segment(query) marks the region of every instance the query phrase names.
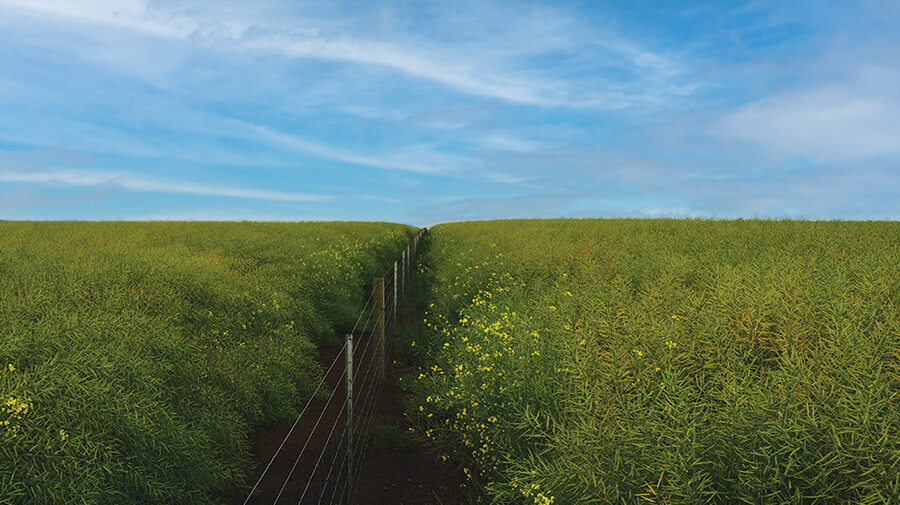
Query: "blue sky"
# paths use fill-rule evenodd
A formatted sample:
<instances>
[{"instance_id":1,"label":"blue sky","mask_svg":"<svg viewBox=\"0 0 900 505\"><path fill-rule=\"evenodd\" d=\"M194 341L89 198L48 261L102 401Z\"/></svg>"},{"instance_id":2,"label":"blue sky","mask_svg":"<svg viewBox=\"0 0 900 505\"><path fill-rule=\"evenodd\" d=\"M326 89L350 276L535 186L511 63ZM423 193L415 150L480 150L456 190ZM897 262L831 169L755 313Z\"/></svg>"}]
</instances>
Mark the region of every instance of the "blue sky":
<instances>
[{"instance_id":1,"label":"blue sky","mask_svg":"<svg viewBox=\"0 0 900 505\"><path fill-rule=\"evenodd\" d=\"M422 225L455 220L530 217L764 217L804 219L900 219L900 1L656 2L477 1L427 2L0 0L0 219L179 220L383 220Z\"/></svg>"}]
</instances>

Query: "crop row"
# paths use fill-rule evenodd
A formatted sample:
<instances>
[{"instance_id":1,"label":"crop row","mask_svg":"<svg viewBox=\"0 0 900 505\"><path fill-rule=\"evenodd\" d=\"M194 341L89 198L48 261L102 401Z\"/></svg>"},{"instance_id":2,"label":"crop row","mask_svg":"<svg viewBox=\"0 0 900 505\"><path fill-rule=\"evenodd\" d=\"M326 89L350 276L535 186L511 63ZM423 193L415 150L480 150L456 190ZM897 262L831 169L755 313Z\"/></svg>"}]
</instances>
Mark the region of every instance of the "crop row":
<instances>
[{"instance_id":1,"label":"crop row","mask_svg":"<svg viewBox=\"0 0 900 505\"><path fill-rule=\"evenodd\" d=\"M672 220L557 220L456 223L432 227L426 240L417 289L419 317L407 331L401 347L408 362L418 368L400 381L413 395L412 410L424 435L448 456L458 460L491 503L573 504L578 503L884 503L900 501L900 227L896 223Z\"/></svg>"},{"instance_id":2,"label":"crop row","mask_svg":"<svg viewBox=\"0 0 900 505\"><path fill-rule=\"evenodd\" d=\"M317 346L348 325L364 303L365 288L389 266L414 231L411 227L378 223L9 223L0 223L0 503L46 504L214 503L217 493L239 482L247 468L247 433L295 416L297 406L310 395L322 372L315 360Z\"/></svg>"}]
</instances>

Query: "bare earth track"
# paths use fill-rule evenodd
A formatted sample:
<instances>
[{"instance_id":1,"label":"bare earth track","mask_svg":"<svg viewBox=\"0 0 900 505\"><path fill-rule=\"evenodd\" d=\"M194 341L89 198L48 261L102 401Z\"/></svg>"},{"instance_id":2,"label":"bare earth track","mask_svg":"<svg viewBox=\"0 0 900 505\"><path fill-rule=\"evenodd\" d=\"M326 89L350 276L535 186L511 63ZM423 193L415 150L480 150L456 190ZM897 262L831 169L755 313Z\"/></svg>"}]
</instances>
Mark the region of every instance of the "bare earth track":
<instances>
[{"instance_id":1,"label":"bare earth track","mask_svg":"<svg viewBox=\"0 0 900 505\"><path fill-rule=\"evenodd\" d=\"M466 502L465 477L450 460L443 461L414 440L395 448L372 443L362 464L354 505L440 505L461 504ZM339 397L343 395L343 360L339 359L326 378L326 383L339 393L326 409L326 401L314 402L300 420L248 504L273 504L281 491L277 504L298 504L307 481L326 442L329 430L321 428L338 425L335 435L342 428ZM254 434L251 440L251 455L255 470L244 482L251 487L255 483L288 433L292 423ZM396 385L393 367L389 364L385 372L385 384L375 409L375 423L404 427L402 394ZM320 360L324 373L338 357L342 346L322 348ZM222 497L224 503L242 505L247 497L246 487L237 487ZM325 415L283 490L282 486L323 409ZM358 348L367 344L370 334L360 334L355 337ZM358 364L361 376L370 364L364 361Z\"/></svg>"}]
</instances>

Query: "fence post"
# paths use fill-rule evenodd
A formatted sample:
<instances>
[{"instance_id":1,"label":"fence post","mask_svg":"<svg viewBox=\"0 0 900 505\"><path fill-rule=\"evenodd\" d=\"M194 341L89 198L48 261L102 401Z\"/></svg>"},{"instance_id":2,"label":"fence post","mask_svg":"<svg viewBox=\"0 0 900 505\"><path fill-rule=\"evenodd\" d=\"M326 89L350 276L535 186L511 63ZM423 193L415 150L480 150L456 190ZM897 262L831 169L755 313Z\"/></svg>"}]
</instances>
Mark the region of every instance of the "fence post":
<instances>
[{"instance_id":1,"label":"fence post","mask_svg":"<svg viewBox=\"0 0 900 505\"><path fill-rule=\"evenodd\" d=\"M384 352L385 348L384 319L384 305L385 301L384 294L384 278L376 278L373 283L374 285L374 309L373 313L374 325L373 333L372 337L376 339L379 371L384 377Z\"/></svg>"},{"instance_id":2,"label":"fence post","mask_svg":"<svg viewBox=\"0 0 900 505\"><path fill-rule=\"evenodd\" d=\"M401 295L405 293L406 277L406 248L401 255Z\"/></svg>"},{"instance_id":3,"label":"fence post","mask_svg":"<svg viewBox=\"0 0 900 505\"><path fill-rule=\"evenodd\" d=\"M353 424L353 338L352 334L346 334L345 359L346 383L346 400L347 404L346 417L346 434L347 440L345 460L346 462L346 486L345 495L348 499L347 504L352 505L354 488L352 478L354 469L353 454L353 439L354 435Z\"/></svg>"},{"instance_id":4,"label":"fence post","mask_svg":"<svg viewBox=\"0 0 900 505\"><path fill-rule=\"evenodd\" d=\"M393 280L393 327L396 328L398 324L398 267L398 262L395 261L394 265Z\"/></svg>"},{"instance_id":5,"label":"fence post","mask_svg":"<svg viewBox=\"0 0 900 505\"><path fill-rule=\"evenodd\" d=\"M407 281L404 285L404 290L403 295L405 296L406 289L410 275L410 265L411 261L410 254L410 243L405 250L405 259L406 257L405 266L405 274Z\"/></svg>"}]
</instances>

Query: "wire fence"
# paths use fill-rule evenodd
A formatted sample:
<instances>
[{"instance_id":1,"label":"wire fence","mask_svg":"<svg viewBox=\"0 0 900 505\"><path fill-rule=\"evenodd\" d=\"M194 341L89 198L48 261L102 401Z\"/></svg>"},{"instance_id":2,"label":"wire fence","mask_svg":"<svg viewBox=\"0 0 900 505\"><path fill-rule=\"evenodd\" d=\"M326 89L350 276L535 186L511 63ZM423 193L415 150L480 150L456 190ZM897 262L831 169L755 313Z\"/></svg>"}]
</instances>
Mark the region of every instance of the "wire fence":
<instances>
[{"instance_id":1,"label":"wire fence","mask_svg":"<svg viewBox=\"0 0 900 505\"><path fill-rule=\"evenodd\" d=\"M409 281L420 242L427 229L422 228L410 242L401 255L381 277L374 279L372 290L351 331L334 357L323 377L280 444L244 501L242 505L277 503L353 505L356 486L362 473L379 399L385 384L386 373L392 360L393 343L399 323L400 307ZM282 463L299 444L295 438L305 436L305 442L295 453L289 471L271 472L280 455ZM332 390L325 402L314 401L323 386Z\"/></svg>"}]
</instances>

